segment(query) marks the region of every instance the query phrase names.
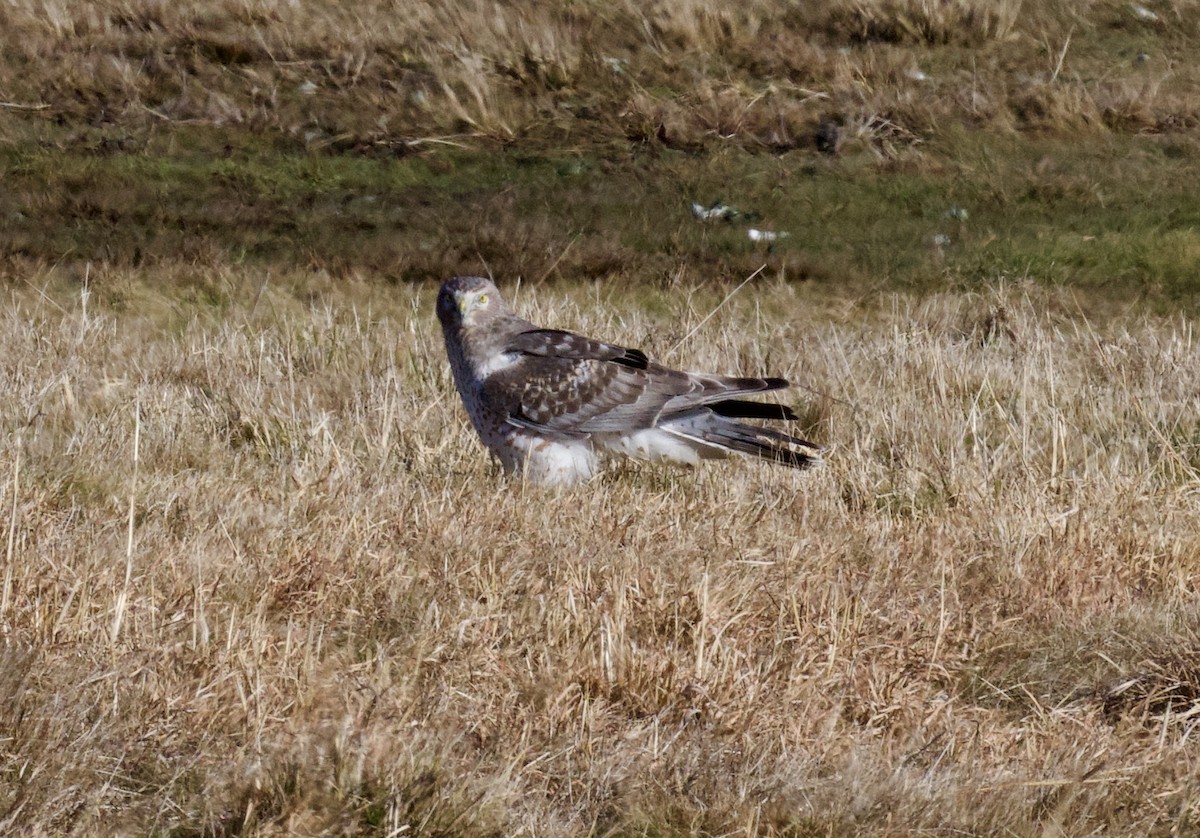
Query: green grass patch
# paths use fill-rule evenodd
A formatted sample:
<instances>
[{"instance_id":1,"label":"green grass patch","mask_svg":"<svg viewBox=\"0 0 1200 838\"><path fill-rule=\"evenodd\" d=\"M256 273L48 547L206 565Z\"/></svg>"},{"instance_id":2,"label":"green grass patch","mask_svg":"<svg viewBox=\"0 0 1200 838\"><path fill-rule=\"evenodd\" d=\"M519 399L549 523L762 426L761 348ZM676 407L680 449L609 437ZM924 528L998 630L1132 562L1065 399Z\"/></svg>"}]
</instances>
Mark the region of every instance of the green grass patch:
<instances>
[{"instance_id":1,"label":"green grass patch","mask_svg":"<svg viewBox=\"0 0 1200 838\"><path fill-rule=\"evenodd\" d=\"M1095 134L1080 142L1031 137L953 136L900 162L884 163L866 153L827 160L799 152L772 155L729 149L700 155L624 148L448 150L396 158L288 150L252 140L211 148L212 138L192 136L187 143L152 141L139 150L98 153L69 148L7 149L0 152L9 186L0 198L0 252L9 258L130 264L168 262L282 264L400 280L431 279L465 271L531 279L739 281L764 265L769 274L856 291L968 287L1006 277L1072 286L1102 299L1195 309L1200 243L1199 150L1188 139ZM691 212L693 202L709 207L719 200L739 211L733 219L698 221ZM751 241L751 228L782 234L773 244Z\"/></svg>"}]
</instances>

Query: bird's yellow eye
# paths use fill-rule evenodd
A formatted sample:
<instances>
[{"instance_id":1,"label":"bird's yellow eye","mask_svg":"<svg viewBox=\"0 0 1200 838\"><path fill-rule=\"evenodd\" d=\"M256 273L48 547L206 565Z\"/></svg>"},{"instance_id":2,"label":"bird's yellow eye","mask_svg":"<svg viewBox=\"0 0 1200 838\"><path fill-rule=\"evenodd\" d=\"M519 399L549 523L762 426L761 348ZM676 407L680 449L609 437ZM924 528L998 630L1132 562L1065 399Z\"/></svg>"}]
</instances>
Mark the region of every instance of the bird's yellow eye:
<instances>
[{"instance_id":1,"label":"bird's yellow eye","mask_svg":"<svg viewBox=\"0 0 1200 838\"><path fill-rule=\"evenodd\" d=\"M485 293L483 293L478 296L477 300L479 305L483 306L488 303L488 295Z\"/></svg>"}]
</instances>

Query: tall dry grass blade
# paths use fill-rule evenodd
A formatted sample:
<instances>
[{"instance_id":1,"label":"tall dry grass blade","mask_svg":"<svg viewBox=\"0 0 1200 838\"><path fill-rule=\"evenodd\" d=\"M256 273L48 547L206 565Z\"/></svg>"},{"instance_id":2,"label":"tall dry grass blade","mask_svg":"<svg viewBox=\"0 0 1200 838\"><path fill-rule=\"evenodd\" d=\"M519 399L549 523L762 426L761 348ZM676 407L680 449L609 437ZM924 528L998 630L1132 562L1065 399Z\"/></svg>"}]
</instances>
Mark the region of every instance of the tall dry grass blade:
<instances>
[{"instance_id":1,"label":"tall dry grass blade","mask_svg":"<svg viewBox=\"0 0 1200 838\"><path fill-rule=\"evenodd\" d=\"M125 572L122 588L116 600L110 632L110 641L115 643L119 637L130 592L133 564L133 554L135 535L135 522L137 483L140 454L140 397L135 400L135 418L133 452L133 469L131 481L127 530Z\"/></svg>"},{"instance_id":2,"label":"tall dry grass blade","mask_svg":"<svg viewBox=\"0 0 1200 838\"><path fill-rule=\"evenodd\" d=\"M10 511L9 527L6 550L6 563L2 596L0 596L0 614L7 614L10 606L13 580L13 570L15 551L15 538L17 519L20 468L22 445L19 437L15 450L12 478L12 501Z\"/></svg>"},{"instance_id":3,"label":"tall dry grass blade","mask_svg":"<svg viewBox=\"0 0 1200 838\"><path fill-rule=\"evenodd\" d=\"M91 263L89 262L85 267L83 282L80 291L80 303L81 309L79 334L77 340L77 344L82 344L87 334L90 323L88 310L88 306L91 296L90 278L91 270Z\"/></svg>"},{"instance_id":4,"label":"tall dry grass blade","mask_svg":"<svg viewBox=\"0 0 1200 838\"><path fill-rule=\"evenodd\" d=\"M765 270L767 265L763 264L724 297L709 313L675 344L666 351L665 356L670 356L692 337L724 306L743 288Z\"/></svg>"},{"instance_id":5,"label":"tall dry grass blade","mask_svg":"<svg viewBox=\"0 0 1200 838\"><path fill-rule=\"evenodd\" d=\"M1069 48L1072 36L1074 32L1073 25L1065 37L1061 51L1059 52L1057 60L1050 77L1050 83L1055 82L1060 74Z\"/></svg>"},{"instance_id":6,"label":"tall dry grass blade","mask_svg":"<svg viewBox=\"0 0 1200 838\"><path fill-rule=\"evenodd\" d=\"M575 235L565 246L549 266L543 272L538 280L539 283L544 282L556 269L574 245L582 236L582 232Z\"/></svg>"}]
</instances>

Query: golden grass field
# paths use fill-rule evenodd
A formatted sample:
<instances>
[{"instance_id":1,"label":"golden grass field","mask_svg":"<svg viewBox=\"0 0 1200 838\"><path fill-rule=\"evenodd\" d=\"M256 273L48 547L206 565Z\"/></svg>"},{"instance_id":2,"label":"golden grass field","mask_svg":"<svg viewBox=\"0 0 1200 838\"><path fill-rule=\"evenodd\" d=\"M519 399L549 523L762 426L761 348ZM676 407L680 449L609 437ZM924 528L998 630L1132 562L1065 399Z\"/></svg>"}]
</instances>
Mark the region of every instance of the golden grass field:
<instances>
[{"instance_id":1,"label":"golden grass field","mask_svg":"<svg viewBox=\"0 0 1200 838\"><path fill-rule=\"evenodd\" d=\"M4 831L31 834L483 835L1190 834L1200 827L1196 583L1200 553L1200 350L1191 320L1119 316L1091 323L1067 293L1022 284L969 293L852 303L771 279L750 283L675 352L669 350L721 302L716 293L509 286L517 308L539 321L625 341L687 368L779 372L826 394L794 393L829 452L827 465L805 474L740 459L691 471L626 464L577 491L543 492L506 481L489 464L453 392L432 307L434 287L332 286L318 276L219 272L200 277L226 294L227 306L202 311L175 292L180 277L94 270L85 278L43 272L3 301L3 506L7 529L0 669Z\"/></svg>"},{"instance_id":2,"label":"golden grass field","mask_svg":"<svg viewBox=\"0 0 1200 838\"><path fill-rule=\"evenodd\" d=\"M12 36L0 65L0 88L19 109L46 109L82 132L86 126L161 130L200 124L274 132L312 147L343 150L370 148L406 153L487 138L518 143L535 137L573 144L612 138L641 142L658 138L669 147L692 149L734 139L757 148L781 150L807 146L818 119L836 118L852 145L904 148L956 123L991 131L1035 129L1174 131L1195 126L1200 114L1194 91L1200 77L1194 58L1197 0L1048 0L829 0L820 4L754 0L732 4L711 0L575 0L542 4L528 0L367 0L354 4L284 0L9 0L0 9L0 22ZM136 138L109 136L128 149Z\"/></svg>"},{"instance_id":3,"label":"golden grass field","mask_svg":"<svg viewBox=\"0 0 1200 838\"><path fill-rule=\"evenodd\" d=\"M0 835L327 836L1184 836L1200 834L1200 219L1200 5L1199 0L836 0L654 1L6 0L0 4L0 750ZM829 447L826 464L806 473L739 459L691 471L623 462L573 491L544 491L505 479L489 461L454 393L432 304L438 283L454 273L493 274L509 301L532 320L641 348L672 367L792 378L801 434ZM737 221L697 221L689 207L721 200L744 211ZM749 225L792 234L769 247L748 239Z\"/></svg>"}]
</instances>

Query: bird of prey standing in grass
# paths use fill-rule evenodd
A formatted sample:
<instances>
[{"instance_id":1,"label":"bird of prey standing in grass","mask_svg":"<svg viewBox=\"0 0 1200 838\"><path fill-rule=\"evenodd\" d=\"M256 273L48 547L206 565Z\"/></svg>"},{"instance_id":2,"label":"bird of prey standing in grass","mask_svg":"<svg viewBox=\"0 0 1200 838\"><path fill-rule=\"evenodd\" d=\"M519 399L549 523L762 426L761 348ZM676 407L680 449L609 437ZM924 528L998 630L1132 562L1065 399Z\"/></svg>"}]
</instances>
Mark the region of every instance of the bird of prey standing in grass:
<instances>
[{"instance_id":1,"label":"bird of prey standing in grass","mask_svg":"<svg viewBox=\"0 0 1200 838\"><path fill-rule=\"evenodd\" d=\"M724 458L735 452L803 469L818 462L818 446L786 433L742 420L796 420L796 414L786 405L743 400L743 396L777 390L789 385L783 378L734 377L676 371L651 361L642 352L559 330L540 328L516 315L505 303L492 281L476 277L457 277L443 283L436 303L455 383L479 437L505 470L540 485L571 485L594 476L601 451L695 466L703 459Z\"/></svg>"}]
</instances>

